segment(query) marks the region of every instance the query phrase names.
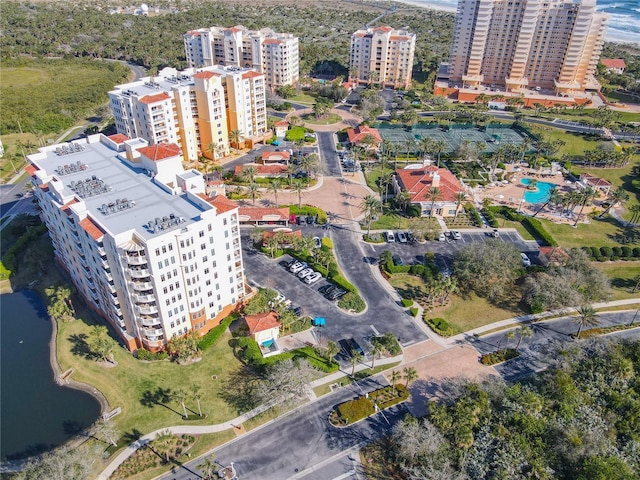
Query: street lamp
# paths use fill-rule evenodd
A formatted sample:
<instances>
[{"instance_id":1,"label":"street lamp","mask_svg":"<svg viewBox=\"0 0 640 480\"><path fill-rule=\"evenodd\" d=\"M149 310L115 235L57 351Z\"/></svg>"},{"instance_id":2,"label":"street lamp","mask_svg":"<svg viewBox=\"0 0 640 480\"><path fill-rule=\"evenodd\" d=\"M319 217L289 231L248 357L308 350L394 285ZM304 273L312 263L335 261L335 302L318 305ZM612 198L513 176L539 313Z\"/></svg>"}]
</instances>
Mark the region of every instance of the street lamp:
<instances>
[{"instance_id":1,"label":"street lamp","mask_svg":"<svg viewBox=\"0 0 640 480\"><path fill-rule=\"evenodd\" d=\"M637 309L630 323L629 324L629 325L633 325L635 322L636 318L638 315L640 311L640 309Z\"/></svg>"}]
</instances>

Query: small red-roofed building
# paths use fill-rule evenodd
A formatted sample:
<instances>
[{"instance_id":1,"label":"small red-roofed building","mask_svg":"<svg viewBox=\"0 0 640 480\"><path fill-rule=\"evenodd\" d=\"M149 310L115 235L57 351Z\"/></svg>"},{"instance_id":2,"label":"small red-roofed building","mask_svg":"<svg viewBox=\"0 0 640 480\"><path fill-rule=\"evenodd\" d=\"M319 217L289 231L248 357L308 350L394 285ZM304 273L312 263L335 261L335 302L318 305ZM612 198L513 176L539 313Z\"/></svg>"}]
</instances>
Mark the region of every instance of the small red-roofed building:
<instances>
[{"instance_id":1,"label":"small red-roofed building","mask_svg":"<svg viewBox=\"0 0 640 480\"><path fill-rule=\"evenodd\" d=\"M273 355L279 352L277 342L281 325L278 319L277 312L271 311L269 312L253 315L245 315L245 321L249 332L249 336L257 342L264 357Z\"/></svg>"},{"instance_id":2,"label":"small red-roofed building","mask_svg":"<svg viewBox=\"0 0 640 480\"><path fill-rule=\"evenodd\" d=\"M608 73L623 74L626 68L626 62L622 59L616 59L600 58L600 62L606 69Z\"/></svg>"},{"instance_id":3,"label":"small red-roofed building","mask_svg":"<svg viewBox=\"0 0 640 480\"><path fill-rule=\"evenodd\" d=\"M377 129L364 125L347 129L348 140L351 145L367 146L371 149L375 149L379 148L382 141L381 136ZM367 139L370 139L371 143L367 143Z\"/></svg>"},{"instance_id":4,"label":"small red-roofed building","mask_svg":"<svg viewBox=\"0 0 640 480\"><path fill-rule=\"evenodd\" d=\"M157 162L176 157L181 156L181 152L180 147L176 144L164 143L148 146L137 149L138 152L145 157L154 162Z\"/></svg>"},{"instance_id":5,"label":"small red-roofed building","mask_svg":"<svg viewBox=\"0 0 640 480\"><path fill-rule=\"evenodd\" d=\"M282 121L275 122L274 125L274 131L275 135L279 138L284 138L288 129L290 123L285 120L280 120Z\"/></svg>"},{"instance_id":6,"label":"small red-roofed building","mask_svg":"<svg viewBox=\"0 0 640 480\"><path fill-rule=\"evenodd\" d=\"M455 176L447 169L434 166L424 166L416 165L401 169L397 169L394 177L393 186L397 195L406 190L410 197L409 204L418 205L422 216L431 216L432 199L430 192L432 188L438 188L439 194L433 203L433 216L442 217L455 217L457 207L456 194L460 192L464 192L464 188Z\"/></svg>"},{"instance_id":7,"label":"small red-roofed building","mask_svg":"<svg viewBox=\"0 0 640 480\"><path fill-rule=\"evenodd\" d=\"M287 164L289 161L291 156L289 152L285 151L263 151L261 155L261 159L263 164L278 163L283 163Z\"/></svg>"},{"instance_id":8,"label":"small red-roofed building","mask_svg":"<svg viewBox=\"0 0 640 480\"><path fill-rule=\"evenodd\" d=\"M241 225L254 225L258 226L267 225L275 225L286 226L289 224L290 212L288 207L282 207L278 208L272 207L264 207L248 205L239 207L238 212L238 220Z\"/></svg>"},{"instance_id":9,"label":"small red-roofed building","mask_svg":"<svg viewBox=\"0 0 640 480\"><path fill-rule=\"evenodd\" d=\"M241 176L244 170L250 167L255 169L255 177L268 178L282 178L287 177L288 173L287 166L280 163L275 163L273 164L248 164L238 165L235 167L234 174L236 177Z\"/></svg>"},{"instance_id":10,"label":"small red-roofed building","mask_svg":"<svg viewBox=\"0 0 640 480\"><path fill-rule=\"evenodd\" d=\"M588 173L582 173L579 180L581 184L585 186L589 186L606 195L608 194L612 186L612 184L607 180Z\"/></svg>"}]
</instances>

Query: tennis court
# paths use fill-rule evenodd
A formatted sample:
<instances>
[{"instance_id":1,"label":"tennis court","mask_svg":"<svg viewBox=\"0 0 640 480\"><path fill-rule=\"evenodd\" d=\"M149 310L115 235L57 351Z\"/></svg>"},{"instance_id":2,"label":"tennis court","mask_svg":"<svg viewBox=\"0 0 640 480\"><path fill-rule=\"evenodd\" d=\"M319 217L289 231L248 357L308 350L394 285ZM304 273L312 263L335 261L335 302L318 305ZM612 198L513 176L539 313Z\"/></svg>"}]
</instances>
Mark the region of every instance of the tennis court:
<instances>
[{"instance_id":1,"label":"tennis court","mask_svg":"<svg viewBox=\"0 0 640 480\"><path fill-rule=\"evenodd\" d=\"M486 129L480 130L467 124L458 126L454 125L448 130L432 125L418 124L409 131L401 127L394 125L389 126L381 125L377 127L382 139L387 140L399 146L399 151L406 152L410 144L412 152L416 153L422 150L419 145L422 139L428 138L434 141L442 141L447 145L443 153L448 154L454 152L458 146L466 141L473 143L482 142L486 144L485 153L492 153L501 145L507 143L518 145L522 143L522 136L512 129L488 126Z\"/></svg>"}]
</instances>

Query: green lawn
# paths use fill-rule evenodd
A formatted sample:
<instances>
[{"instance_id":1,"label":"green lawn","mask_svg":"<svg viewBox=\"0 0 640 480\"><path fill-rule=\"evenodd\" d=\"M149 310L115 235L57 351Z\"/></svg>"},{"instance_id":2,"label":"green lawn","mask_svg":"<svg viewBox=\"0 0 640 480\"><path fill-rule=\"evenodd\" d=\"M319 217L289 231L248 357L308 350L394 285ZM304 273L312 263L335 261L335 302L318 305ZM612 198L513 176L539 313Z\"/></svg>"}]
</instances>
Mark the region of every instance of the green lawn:
<instances>
[{"instance_id":1,"label":"green lawn","mask_svg":"<svg viewBox=\"0 0 640 480\"><path fill-rule=\"evenodd\" d=\"M411 219L398 215L384 214L371 224L371 230L380 230L411 229L412 225Z\"/></svg>"},{"instance_id":2,"label":"green lawn","mask_svg":"<svg viewBox=\"0 0 640 480\"><path fill-rule=\"evenodd\" d=\"M617 221L610 217L599 218L594 217L589 224L579 223L576 228L569 224L557 224L544 219L539 219L545 228L557 242L561 246L567 248L587 246L618 246L625 245L619 241L625 238L630 238L634 235L638 238L637 233L634 233L633 229L622 227ZM630 246L635 245L626 244Z\"/></svg>"},{"instance_id":3,"label":"green lawn","mask_svg":"<svg viewBox=\"0 0 640 480\"><path fill-rule=\"evenodd\" d=\"M342 121L342 117L339 115L334 113L330 113L330 114L321 118L316 118L315 114L306 114L301 116L302 120L307 123L318 125L328 125L338 123Z\"/></svg>"},{"instance_id":4,"label":"green lawn","mask_svg":"<svg viewBox=\"0 0 640 480\"><path fill-rule=\"evenodd\" d=\"M311 105L315 104L316 98L306 93L302 92L299 94L285 99L285 102L290 102L303 103Z\"/></svg>"},{"instance_id":5,"label":"green lawn","mask_svg":"<svg viewBox=\"0 0 640 480\"><path fill-rule=\"evenodd\" d=\"M607 262L601 263L595 262L594 265L600 270L606 273L609 278L610 278L613 290L613 300L617 300L629 298L640 298L640 291L632 292L636 284L635 280L640 274L640 261L619 261L615 262Z\"/></svg>"},{"instance_id":6,"label":"green lawn","mask_svg":"<svg viewBox=\"0 0 640 480\"><path fill-rule=\"evenodd\" d=\"M551 140L561 140L566 143L558 150L557 156L558 158L565 154L573 156L580 156L584 155L585 150L593 150L601 143L606 143L606 140L596 136L586 136L582 134L570 132L561 129L545 126L536 125L535 127L530 127L533 133L541 133L547 138Z\"/></svg>"},{"instance_id":7,"label":"green lawn","mask_svg":"<svg viewBox=\"0 0 640 480\"><path fill-rule=\"evenodd\" d=\"M519 296L515 296L507 303L512 307L504 308L491 304L486 300L471 293L468 297L462 297L458 295L453 295L448 305L433 309L427 314L432 318L440 317L445 319L454 329L457 334L497 321L526 314L518 308ZM420 277L406 274L398 274L392 276L388 282L395 288L403 298L413 298L419 302L423 294L424 282Z\"/></svg>"}]
</instances>

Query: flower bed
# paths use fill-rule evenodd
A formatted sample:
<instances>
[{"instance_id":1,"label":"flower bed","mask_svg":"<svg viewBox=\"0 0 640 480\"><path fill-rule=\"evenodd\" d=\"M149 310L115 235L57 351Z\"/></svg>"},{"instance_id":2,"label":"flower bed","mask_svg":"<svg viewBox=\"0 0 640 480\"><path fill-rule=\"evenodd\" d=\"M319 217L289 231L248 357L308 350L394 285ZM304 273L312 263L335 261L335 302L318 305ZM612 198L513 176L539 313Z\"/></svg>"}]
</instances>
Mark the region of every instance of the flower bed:
<instances>
[{"instance_id":1,"label":"flower bed","mask_svg":"<svg viewBox=\"0 0 640 480\"><path fill-rule=\"evenodd\" d=\"M406 400L409 396L409 392L404 385L396 385L394 386L388 386L369 393L368 397L364 396L345 402L339 405L330 413L329 420L332 425L337 426L347 426L374 414L376 410L375 406L377 405L379 410L383 410Z\"/></svg>"},{"instance_id":2,"label":"flower bed","mask_svg":"<svg viewBox=\"0 0 640 480\"><path fill-rule=\"evenodd\" d=\"M480 360L482 364L487 365L493 365L504 362L511 359L515 358L519 356L519 352L515 349L501 349L494 352L482 355Z\"/></svg>"}]
</instances>

